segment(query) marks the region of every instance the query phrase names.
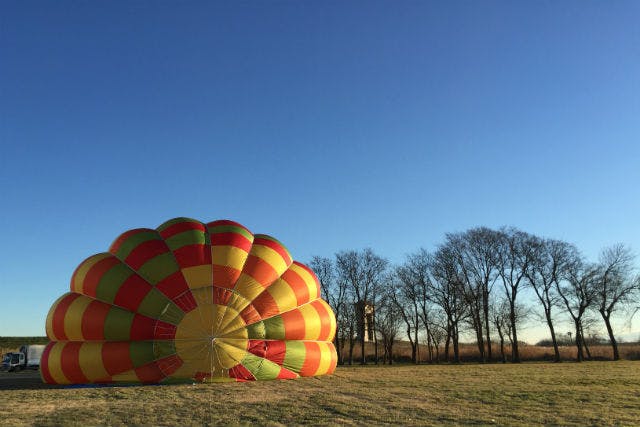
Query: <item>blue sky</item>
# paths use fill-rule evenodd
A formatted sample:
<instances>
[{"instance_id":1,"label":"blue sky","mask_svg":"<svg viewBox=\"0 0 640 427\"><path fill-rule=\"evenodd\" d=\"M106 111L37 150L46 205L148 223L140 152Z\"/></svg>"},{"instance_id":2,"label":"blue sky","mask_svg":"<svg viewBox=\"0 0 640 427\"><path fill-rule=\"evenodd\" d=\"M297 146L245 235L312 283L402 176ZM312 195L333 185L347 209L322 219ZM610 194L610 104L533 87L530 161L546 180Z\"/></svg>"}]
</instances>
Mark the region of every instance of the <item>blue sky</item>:
<instances>
[{"instance_id":1,"label":"blue sky","mask_svg":"<svg viewBox=\"0 0 640 427\"><path fill-rule=\"evenodd\" d=\"M600 2L336 2L5 2L0 19L0 223L4 232L0 253L0 335L42 335L48 306L67 289L72 270L88 255L106 250L115 237L129 228L152 227L179 215L208 221L227 217L280 239L301 262L344 249L371 247L396 263L421 246L432 248L446 233L478 226L514 225L530 232L571 241L594 260L601 247L620 241L640 250L640 44L640 4L632 1Z\"/></svg>"}]
</instances>

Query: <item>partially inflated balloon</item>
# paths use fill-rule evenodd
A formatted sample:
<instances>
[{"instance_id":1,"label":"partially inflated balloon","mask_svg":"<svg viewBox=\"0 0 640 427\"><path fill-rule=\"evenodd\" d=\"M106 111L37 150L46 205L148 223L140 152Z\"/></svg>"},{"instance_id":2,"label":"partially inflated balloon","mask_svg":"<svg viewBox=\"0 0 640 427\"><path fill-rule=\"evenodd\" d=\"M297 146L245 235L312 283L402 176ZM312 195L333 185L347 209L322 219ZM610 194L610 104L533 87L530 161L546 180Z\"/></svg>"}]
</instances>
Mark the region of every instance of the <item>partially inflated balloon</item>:
<instances>
[{"instance_id":1,"label":"partially inflated balloon","mask_svg":"<svg viewBox=\"0 0 640 427\"><path fill-rule=\"evenodd\" d=\"M71 279L71 292L60 297L52 306L46 319L46 331L51 342L45 349L41 363L43 381L53 384L131 382L152 383L191 380L203 381L284 379L333 373L336 365L336 352L332 342L336 326L334 314L326 302L321 299L318 281L311 269L293 260L287 249L274 238L264 235L255 235L238 223L222 219L206 224L188 218L178 218L166 222L156 229L137 229L126 232L115 240L108 252L91 256L78 266Z\"/></svg>"}]
</instances>

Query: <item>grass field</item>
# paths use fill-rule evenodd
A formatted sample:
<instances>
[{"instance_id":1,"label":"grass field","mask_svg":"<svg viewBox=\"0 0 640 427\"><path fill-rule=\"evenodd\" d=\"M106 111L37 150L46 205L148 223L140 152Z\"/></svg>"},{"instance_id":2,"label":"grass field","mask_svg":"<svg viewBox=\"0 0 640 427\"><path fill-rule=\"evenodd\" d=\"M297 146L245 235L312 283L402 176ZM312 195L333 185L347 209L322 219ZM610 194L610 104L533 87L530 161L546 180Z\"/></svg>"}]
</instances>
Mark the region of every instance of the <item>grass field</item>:
<instances>
[{"instance_id":1,"label":"grass field","mask_svg":"<svg viewBox=\"0 0 640 427\"><path fill-rule=\"evenodd\" d=\"M310 424L347 424L456 425L463 424L486 425L640 425L640 362L619 362L501 364L340 367L333 376L273 382L89 388L46 388L33 379L20 388L20 382L12 378L16 390L0 390L0 425L98 425L150 424L154 425L249 424L269 425Z\"/></svg>"}]
</instances>

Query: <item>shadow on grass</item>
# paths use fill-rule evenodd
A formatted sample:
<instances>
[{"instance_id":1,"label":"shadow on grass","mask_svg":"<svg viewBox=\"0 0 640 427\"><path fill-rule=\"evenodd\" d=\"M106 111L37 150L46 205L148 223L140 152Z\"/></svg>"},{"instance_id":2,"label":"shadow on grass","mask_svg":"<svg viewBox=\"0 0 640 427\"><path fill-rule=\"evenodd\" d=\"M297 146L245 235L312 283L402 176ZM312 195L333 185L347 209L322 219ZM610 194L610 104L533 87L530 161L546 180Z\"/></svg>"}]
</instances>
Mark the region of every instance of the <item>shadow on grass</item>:
<instances>
[{"instance_id":1,"label":"shadow on grass","mask_svg":"<svg viewBox=\"0 0 640 427\"><path fill-rule=\"evenodd\" d=\"M0 391L7 390L32 390L55 389L99 388L132 387L140 386L143 384L137 383L92 384L60 385L47 384L42 381L39 370L27 370L16 372L0 372ZM176 381L171 383L153 384L144 384L144 386L167 386L185 384L192 384L192 381Z\"/></svg>"},{"instance_id":2,"label":"shadow on grass","mask_svg":"<svg viewBox=\"0 0 640 427\"><path fill-rule=\"evenodd\" d=\"M31 390L44 389L61 388L63 387L43 383L38 370L24 370L26 371L12 372L0 372L0 390Z\"/></svg>"}]
</instances>

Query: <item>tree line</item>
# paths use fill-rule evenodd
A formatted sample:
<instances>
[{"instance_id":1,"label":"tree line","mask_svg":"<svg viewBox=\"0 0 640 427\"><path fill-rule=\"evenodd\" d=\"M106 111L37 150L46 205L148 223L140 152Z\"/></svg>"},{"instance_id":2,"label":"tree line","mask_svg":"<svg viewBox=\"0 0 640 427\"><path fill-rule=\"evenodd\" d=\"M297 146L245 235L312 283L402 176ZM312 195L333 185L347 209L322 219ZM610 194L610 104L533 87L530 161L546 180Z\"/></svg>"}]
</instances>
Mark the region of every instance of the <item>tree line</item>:
<instances>
[{"instance_id":1,"label":"tree line","mask_svg":"<svg viewBox=\"0 0 640 427\"><path fill-rule=\"evenodd\" d=\"M360 354L355 356L360 363L366 363L365 344L368 329L373 330L374 363L392 363L394 344L401 339L408 341L411 347L411 359L416 364L419 343L426 344L428 360L460 361L460 338L462 334L472 334L482 361L507 360L506 347L510 348L512 362L520 362L518 332L525 319L535 312L542 315L547 325L556 363L560 361L559 338L555 326L558 314L572 319L578 362L590 356L585 333L598 320L605 326L615 361L620 358L617 341L612 324L612 316L623 314L631 315L640 308L640 276L636 274L634 255L629 247L619 244L603 249L597 262L589 262L574 245L560 240L544 238L513 228L494 229L479 227L462 232L446 234L444 240L431 252L423 248L407 256L402 264L394 265L371 249L340 251L333 258L314 256L310 263L319 280L323 296L333 309L337 320L335 343L339 364L354 363L354 344L359 343ZM539 309L525 302L521 295L527 289L531 290ZM492 343L499 343L500 355L492 354Z\"/></svg>"}]
</instances>

